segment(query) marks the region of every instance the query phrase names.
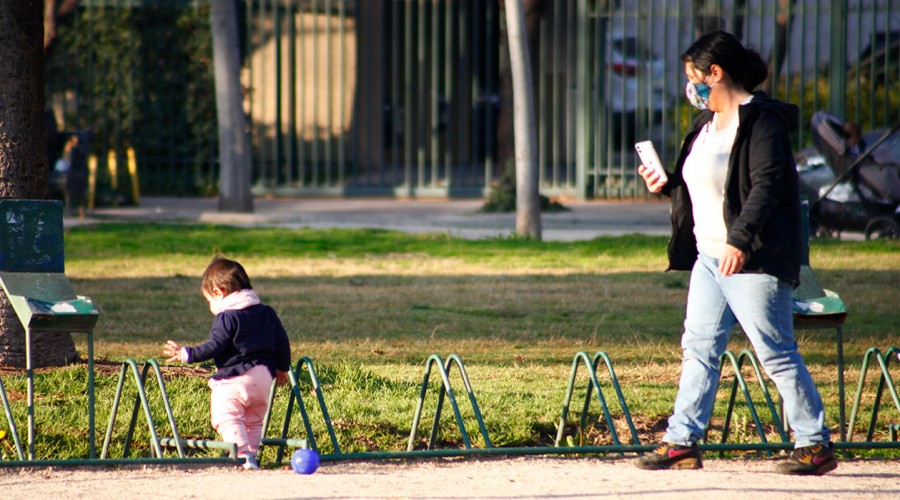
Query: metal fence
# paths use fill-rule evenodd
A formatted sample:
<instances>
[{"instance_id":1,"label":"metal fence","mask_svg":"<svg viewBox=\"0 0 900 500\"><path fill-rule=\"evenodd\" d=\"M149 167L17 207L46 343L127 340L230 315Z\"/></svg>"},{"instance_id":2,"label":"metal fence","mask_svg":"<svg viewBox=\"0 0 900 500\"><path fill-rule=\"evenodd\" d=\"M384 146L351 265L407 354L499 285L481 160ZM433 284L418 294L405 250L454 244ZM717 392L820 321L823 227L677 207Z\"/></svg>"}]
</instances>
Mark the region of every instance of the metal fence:
<instances>
[{"instance_id":1,"label":"metal fence","mask_svg":"<svg viewBox=\"0 0 900 500\"><path fill-rule=\"evenodd\" d=\"M244 79L254 152L254 187L258 194L285 195L483 196L512 163L511 111L504 13L493 0L250 0L241 3ZM872 130L900 122L900 7L890 0L839 1L835 0L643 0L623 2L596 0L533 1L531 42L542 194L584 198L624 198L648 196L635 177L634 140L653 139L665 162L670 161L693 114L682 97L684 81L679 55L699 33L720 27L733 32L770 62L771 76L763 88L772 95L799 105L804 125L815 110L826 109ZM59 45L48 56L48 95L64 128L94 129L100 184L129 175L114 157L133 146L144 193L205 194L215 192L217 163L211 55L206 1L82 1L76 14L60 27ZM794 136L797 147L809 144L807 129Z\"/></svg>"},{"instance_id":2,"label":"metal fence","mask_svg":"<svg viewBox=\"0 0 900 500\"><path fill-rule=\"evenodd\" d=\"M251 111L260 189L280 193L361 193L395 195L480 195L493 175L498 94L499 10L496 2L350 1L287 2L269 1L251 2L248 17L249 62L248 85L252 90Z\"/></svg>"}]
</instances>

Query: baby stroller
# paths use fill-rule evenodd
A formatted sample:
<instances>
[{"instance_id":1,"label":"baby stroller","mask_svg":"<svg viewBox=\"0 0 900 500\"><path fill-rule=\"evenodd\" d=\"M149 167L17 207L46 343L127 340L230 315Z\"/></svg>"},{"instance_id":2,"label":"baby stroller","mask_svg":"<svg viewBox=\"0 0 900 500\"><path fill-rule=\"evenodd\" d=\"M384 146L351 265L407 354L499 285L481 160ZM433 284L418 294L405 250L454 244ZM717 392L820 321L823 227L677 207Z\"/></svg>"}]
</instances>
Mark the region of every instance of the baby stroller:
<instances>
[{"instance_id":1,"label":"baby stroller","mask_svg":"<svg viewBox=\"0 0 900 500\"><path fill-rule=\"evenodd\" d=\"M814 148L799 152L797 161L801 194L809 198L811 234L824 237L839 236L842 231L862 231L867 239L900 237L900 159L900 123L883 132L861 134L861 140L856 148L851 147L851 127L833 115L820 111L812 115L811 130Z\"/></svg>"}]
</instances>

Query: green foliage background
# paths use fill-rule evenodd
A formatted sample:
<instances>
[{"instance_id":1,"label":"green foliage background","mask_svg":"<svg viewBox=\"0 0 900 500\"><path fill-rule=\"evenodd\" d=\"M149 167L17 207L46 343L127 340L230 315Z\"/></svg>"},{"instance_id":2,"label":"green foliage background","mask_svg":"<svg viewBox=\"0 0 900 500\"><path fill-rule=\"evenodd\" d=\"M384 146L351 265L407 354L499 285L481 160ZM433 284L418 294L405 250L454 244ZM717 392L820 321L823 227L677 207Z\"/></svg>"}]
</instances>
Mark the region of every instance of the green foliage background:
<instances>
[{"instance_id":1,"label":"green foliage background","mask_svg":"<svg viewBox=\"0 0 900 500\"><path fill-rule=\"evenodd\" d=\"M90 151L98 157L98 205L132 202L125 159L126 148L132 145L139 161L142 191L175 195L208 195L215 184L217 142L212 52L208 7L185 1L151 2L138 8L130 7L131 2L110 2L111 6L80 9L60 21L57 38L46 56L46 87L48 103L57 103L56 120L65 131L89 130L93 132ZM113 188L107 160L109 151L115 151L118 161L118 189Z\"/></svg>"}]
</instances>

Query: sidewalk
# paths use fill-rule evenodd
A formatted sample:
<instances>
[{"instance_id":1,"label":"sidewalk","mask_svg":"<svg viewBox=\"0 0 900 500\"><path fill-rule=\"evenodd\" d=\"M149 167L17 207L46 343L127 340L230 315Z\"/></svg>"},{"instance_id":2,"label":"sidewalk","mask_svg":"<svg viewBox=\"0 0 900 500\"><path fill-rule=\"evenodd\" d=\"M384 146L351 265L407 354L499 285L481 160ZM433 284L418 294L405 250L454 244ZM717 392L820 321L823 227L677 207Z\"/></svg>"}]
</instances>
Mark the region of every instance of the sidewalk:
<instances>
[{"instance_id":1,"label":"sidewalk","mask_svg":"<svg viewBox=\"0 0 900 500\"><path fill-rule=\"evenodd\" d=\"M65 227L115 221L157 221L220 224L248 227L259 226L298 228L376 228L415 233L438 232L468 239L504 237L515 233L515 213L483 213L479 211L484 200L408 200L356 198L274 199L254 199L254 214L218 213L216 199L148 197L142 199L139 207L100 208L86 215L84 219L64 218ZM542 239L546 241L565 241L588 240L601 235L618 235L636 233L652 235L668 235L670 231L667 201L591 201L563 203L570 211L542 214Z\"/></svg>"}]
</instances>

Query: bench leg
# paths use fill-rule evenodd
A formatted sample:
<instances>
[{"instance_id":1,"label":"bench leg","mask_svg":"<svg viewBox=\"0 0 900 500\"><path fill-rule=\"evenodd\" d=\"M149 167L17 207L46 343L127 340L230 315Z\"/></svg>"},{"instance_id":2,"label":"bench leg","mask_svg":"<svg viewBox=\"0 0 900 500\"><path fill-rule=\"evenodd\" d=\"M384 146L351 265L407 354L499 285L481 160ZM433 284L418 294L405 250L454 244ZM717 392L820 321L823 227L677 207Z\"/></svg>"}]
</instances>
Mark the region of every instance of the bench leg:
<instances>
[{"instance_id":1,"label":"bench leg","mask_svg":"<svg viewBox=\"0 0 900 500\"><path fill-rule=\"evenodd\" d=\"M838 386L839 408L839 415L840 437L841 441L845 443L847 432L846 426L845 403L844 368L843 349L843 340L842 325L837 325L836 330L837 356L838 368Z\"/></svg>"}]
</instances>

